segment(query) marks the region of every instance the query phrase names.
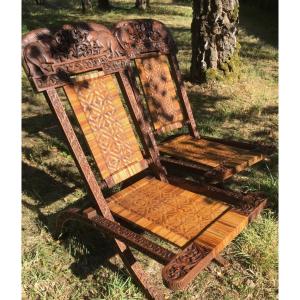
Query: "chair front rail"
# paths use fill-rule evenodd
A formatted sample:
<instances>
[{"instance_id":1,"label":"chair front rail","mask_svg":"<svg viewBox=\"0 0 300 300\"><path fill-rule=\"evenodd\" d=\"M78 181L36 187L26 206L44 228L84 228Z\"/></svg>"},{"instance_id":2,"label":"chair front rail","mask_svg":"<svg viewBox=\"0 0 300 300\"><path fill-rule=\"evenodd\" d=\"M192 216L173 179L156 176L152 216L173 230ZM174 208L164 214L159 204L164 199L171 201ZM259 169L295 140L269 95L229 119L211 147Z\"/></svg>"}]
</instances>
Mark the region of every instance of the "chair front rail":
<instances>
[{"instance_id":1,"label":"chair front rail","mask_svg":"<svg viewBox=\"0 0 300 300\"><path fill-rule=\"evenodd\" d=\"M110 236L117 239L138 250L164 265L168 263L175 257L174 253L154 243L140 235L117 223L117 222L106 219L97 214L96 210L90 208L87 215L84 210L82 214L73 209L67 210L61 213L57 221L57 225L58 231L61 231L65 223L71 220L78 221L90 226L94 227L95 229L105 233Z\"/></svg>"}]
</instances>

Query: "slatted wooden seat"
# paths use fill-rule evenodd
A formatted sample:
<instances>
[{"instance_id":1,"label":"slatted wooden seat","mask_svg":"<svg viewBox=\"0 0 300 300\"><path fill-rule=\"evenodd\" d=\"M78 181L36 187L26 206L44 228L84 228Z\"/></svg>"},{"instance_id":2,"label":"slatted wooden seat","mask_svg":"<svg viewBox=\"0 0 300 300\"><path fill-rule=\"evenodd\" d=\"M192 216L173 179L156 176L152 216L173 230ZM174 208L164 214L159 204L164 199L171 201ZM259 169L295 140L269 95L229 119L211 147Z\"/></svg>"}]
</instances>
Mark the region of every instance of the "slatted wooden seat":
<instances>
[{"instance_id":1,"label":"slatted wooden seat","mask_svg":"<svg viewBox=\"0 0 300 300\"><path fill-rule=\"evenodd\" d=\"M227 203L222 202L206 195L194 193L150 177L146 177L127 188L109 198L109 206L113 213L126 220L180 247L186 247L194 238L196 243L199 243L209 247L217 254L247 225L248 221L247 216L232 212L232 207Z\"/></svg>"},{"instance_id":2,"label":"slatted wooden seat","mask_svg":"<svg viewBox=\"0 0 300 300\"><path fill-rule=\"evenodd\" d=\"M156 134L171 133L176 129L188 126L189 134L172 140L164 141L159 144L159 150L163 155L161 159L166 165L182 166L204 174L205 180L222 181L252 165L264 159L265 155L260 152L266 152L267 148L254 144L242 142L238 142L222 139L214 139L207 137L200 137L197 131L195 122L181 76L176 57L176 45L168 29L159 21L148 19L138 19L140 20L121 21L114 28L114 33L121 45L126 51L128 56L134 61L145 99L152 124Z\"/></svg>"},{"instance_id":3,"label":"slatted wooden seat","mask_svg":"<svg viewBox=\"0 0 300 300\"><path fill-rule=\"evenodd\" d=\"M94 201L94 205L83 210L75 209L63 211L58 219L58 230L69 220L79 221L112 237L122 259L132 277L139 285L149 299L163 299L163 295L151 283L128 247L131 246L163 264L162 275L164 283L173 290L185 288L205 266L209 264L240 231L244 229L248 222L260 212L266 201L263 197L236 193L208 186L200 186L194 183L173 177L168 182L165 171L160 164L157 148L150 128L144 120L135 98L135 93L127 77L130 71L128 59L109 30L101 25L91 23L70 26L66 25L56 32L45 29L39 29L29 33L23 37L23 62L25 71L33 86L39 92L43 92L64 133L70 149ZM57 91L61 86L64 90L102 179L99 183L96 178L83 151ZM178 246L177 254L154 243L129 229L128 222L140 227ZM100 189L112 187L124 181L127 187L105 199ZM138 140L122 101L122 94L126 100L141 143ZM121 226L113 217L117 216L127 221Z\"/></svg>"}]
</instances>

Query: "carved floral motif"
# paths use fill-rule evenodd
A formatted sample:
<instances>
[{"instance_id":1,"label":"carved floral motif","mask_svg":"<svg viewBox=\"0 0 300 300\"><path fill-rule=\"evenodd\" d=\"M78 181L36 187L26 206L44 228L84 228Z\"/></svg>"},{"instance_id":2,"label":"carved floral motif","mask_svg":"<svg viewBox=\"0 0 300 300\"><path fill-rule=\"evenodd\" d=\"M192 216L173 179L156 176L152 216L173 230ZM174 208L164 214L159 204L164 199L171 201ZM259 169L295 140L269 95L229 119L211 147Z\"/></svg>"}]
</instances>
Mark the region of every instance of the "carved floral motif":
<instances>
[{"instance_id":1,"label":"carved floral motif","mask_svg":"<svg viewBox=\"0 0 300 300\"><path fill-rule=\"evenodd\" d=\"M157 51L164 53L176 52L176 45L166 27L162 23L155 20L145 19L140 20L135 20L120 22L117 24L114 30L114 34L123 48L126 50L128 56L133 57L137 57L138 55L146 52Z\"/></svg>"},{"instance_id":2,"label":"carved floral motif","mask_svg":"<svg viewBox=\"0 0 300 300\"><path fill-rule=\"evenodd\" d=\"M124 51L109 30L105 27L97 24L89 23L90 24L72 26L68 25L63 26L59 31L52 33L48 30L42 29L36 30L28 34L23 37L23 60L26 71L39 92L48 88L61 86L69 82L70 75L96 69L101 69L106 73L111 73L124 68L127 64Z\"/></svg>"},{"instance_id":3,"label":"carved floral motif","mask_svg":"<svg viewBox=\"0 0 300 300\"><path fill-rule=\"evenodd\" d=\"M184 289L199 272L202 268L203 269L206 265L212 258L211 256L212 252L208 249L198 244L192 243L176 256L170 263L165 266L162 272L164 283L170 288L174 290L179 290Z\"/></svg>"}]
</instances>

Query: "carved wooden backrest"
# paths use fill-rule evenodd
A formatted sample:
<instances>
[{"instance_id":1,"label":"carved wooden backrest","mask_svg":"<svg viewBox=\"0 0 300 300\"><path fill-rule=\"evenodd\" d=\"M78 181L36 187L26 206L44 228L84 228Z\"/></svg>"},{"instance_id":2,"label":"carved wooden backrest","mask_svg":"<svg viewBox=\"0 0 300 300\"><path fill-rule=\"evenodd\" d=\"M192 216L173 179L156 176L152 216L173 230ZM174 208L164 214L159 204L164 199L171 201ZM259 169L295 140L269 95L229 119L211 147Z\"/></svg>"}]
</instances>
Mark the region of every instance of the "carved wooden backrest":
<instances>
[{"instance_id":1,"label":"carved wooden backrest","mask_svg":"<svg viewBox=\"0 0 300 300\"><path fill-rule=\"evenodd\" d=\"M118 183L139 172L147 167L146 161L144 160L127 115L122 103L116 80L111 74L103 76L96 74L95 75L77 76L75 84L65 86L64 89L69 99L76 116L85 136L92 153L104 179L108 178L114 183Z\"/></svg>"},{"instance_id":2,"label":"carved wooden backrest","mask_svg":"<svg viewBox=\"0 0 300 300\"><path fill-rule=\"evenodd\" d=\"M120 44L124 49L129 57L135 60L141 83L146 99L153 125L157 133L167 132L183 126L186 119L174 80L169 65L168 55L177 51L175 43L169 31L162 23L155 20L141 19L143 20L133 20L120 22L115 26L114 33Z\"/></svg>"},{"instance_id":3,"label":"carved wooden backrest","mask_svg":"<svg viewBox=\"0 0 300 300\"><path fill-rule=\"evenodd\" d=\"M48 93L58 87L63 87L68 98L101 174L110 187L145 169L148 165L142 154L121 99L118 83L113 73L122 72L128 63L124 52L108 29L98 24L65 25L61 30L53 33L46 29L37 30L24 36L23 41L23 61L25 70L33 85L39 91L44 91L52 101ZM77 74L93 70L95 71L88 74Z\"/></svg>"}]
</instances>

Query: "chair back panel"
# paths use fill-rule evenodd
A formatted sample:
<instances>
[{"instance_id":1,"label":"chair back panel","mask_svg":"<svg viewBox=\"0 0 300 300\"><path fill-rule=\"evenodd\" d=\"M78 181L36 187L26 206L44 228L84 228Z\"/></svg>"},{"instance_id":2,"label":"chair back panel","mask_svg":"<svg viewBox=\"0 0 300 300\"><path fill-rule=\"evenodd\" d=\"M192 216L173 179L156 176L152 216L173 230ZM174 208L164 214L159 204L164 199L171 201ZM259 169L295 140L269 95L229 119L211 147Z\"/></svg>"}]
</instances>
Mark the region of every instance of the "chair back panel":
<instances>
[{"instance_id":1,"label":"chair back panel","mask_svg":"<svg viewBox=\"0 0 300 300\"><path fill-rule=\"evenodd\" d=\"M70 102L74 112L81 127L101 174L104 179L109 180L108 185L111 186L128 178L147 168L147 163L143 157L137 140L135 136L121 99L120 94L116 80L113 75L105 75L99 74L81 75L77 76L72 84L64 86L65 92Z\"/></svg>"},{"instance_id":2,"label":"chair back panel","mask_svg":"<svg viewBox=\"0 0 300 300\"><path fill-rule=\"evenodd\" d=\"M170 131L182 127L184 119L182 109L180 105L180 101L177 94L175 85L173 81L168 63L168 59L166 55L161 55L148 58L139 58L135 59L136 66L138 70L141 83L143 89L150 114L155 130L159 133L169 132Z\"/></svg>"},{"instance_id":3,"label":"chair back panel","mask_svg":"<svg viewBox=\"0 0 300 300\"><path fill-rule=\"evenodd\" d=\"M93 70L100 69L106 74L114 73L125 68L128 63L125 52L107 27L94 23L80 23L72 25L65 25L57 31L52 31L46 28L34 30L24 35L22 39L22 58L24 69L33 86L38 92L45 91L49 89L63 86L70 83L70 76L81 73Z\"/></svg>"}]
</instances>

